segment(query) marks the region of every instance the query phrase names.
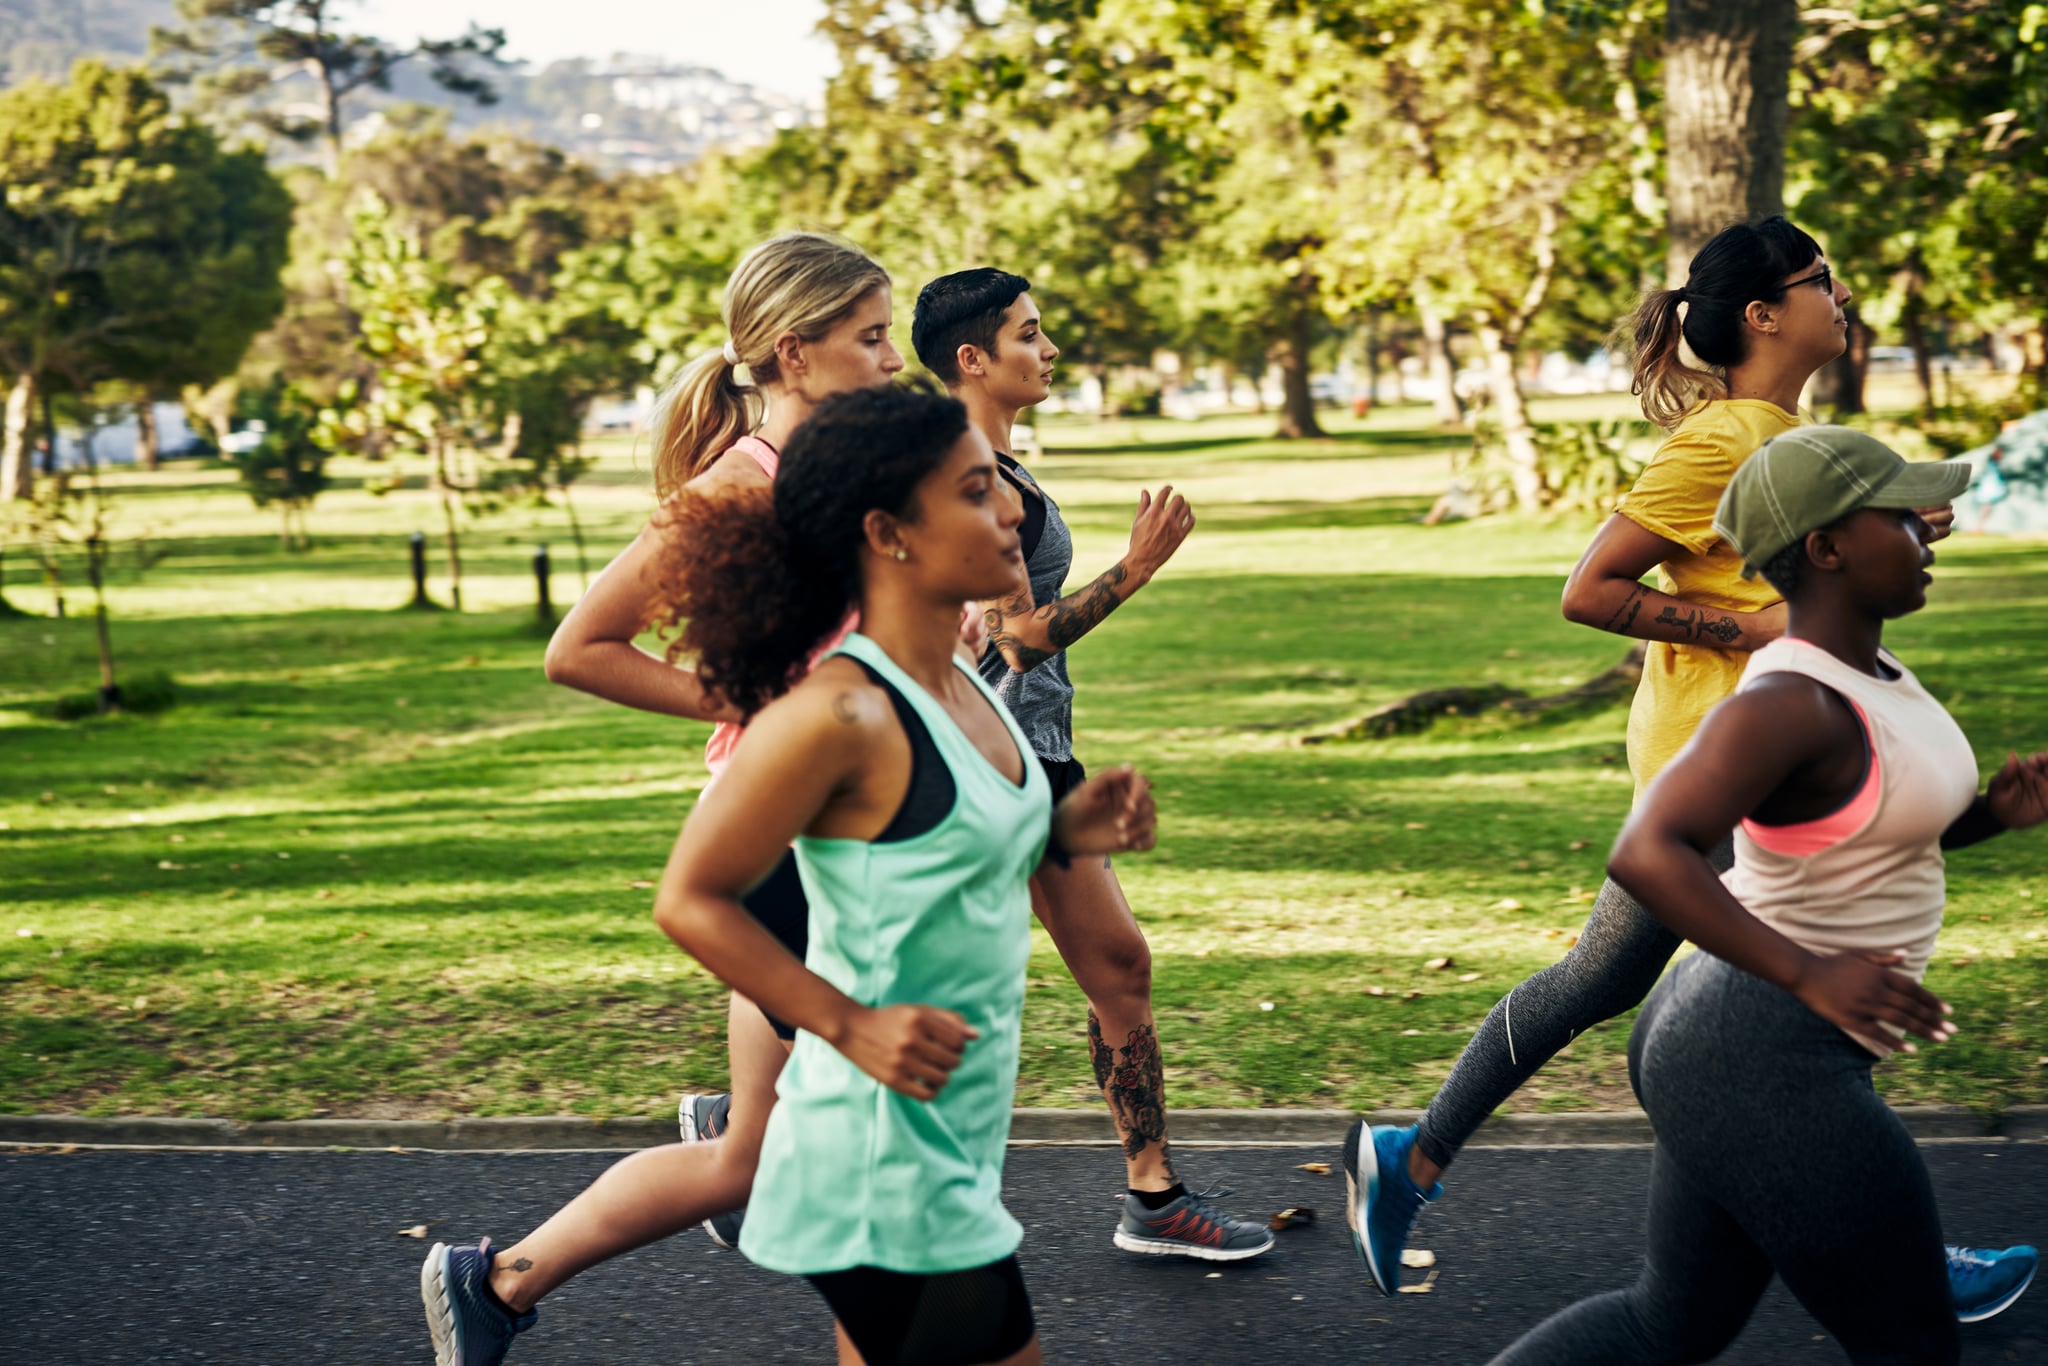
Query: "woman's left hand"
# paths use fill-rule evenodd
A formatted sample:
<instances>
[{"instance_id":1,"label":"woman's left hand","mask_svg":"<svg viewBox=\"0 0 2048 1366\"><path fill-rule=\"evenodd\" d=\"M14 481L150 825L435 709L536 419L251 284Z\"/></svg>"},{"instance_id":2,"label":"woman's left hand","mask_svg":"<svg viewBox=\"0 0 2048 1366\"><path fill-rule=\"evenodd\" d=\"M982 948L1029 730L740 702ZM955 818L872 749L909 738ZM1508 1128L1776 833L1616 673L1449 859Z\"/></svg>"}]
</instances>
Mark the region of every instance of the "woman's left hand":
<instances>
[{"instance_id":1,"label":"woman's left hand","mask_svg":"<svg viewBox=\"0 0 2048 1366\"><path fill-rule=\"evenodd\" d=\"M1147 780L1126 764L1095 776L1070 793L1061 802L1054 816L1054 832L1061 847L1071 854L1109 854L1150 849L1156 841L1156 811Z\"/></svg>"},{"instance_id":2,"label":"woman's left hand","mask_svg":"<svg viewBox=\"0 0 2048 1366\"><path fill-rule=\"evenodd\" d=\"M2048 820L2048 750L2023 760L2015 753L2010 754L2006 763L1986 787L1986 801L1992 814L2009 830L2027 829Z\"/></svg>"},{"instance_id":3,"label":"woman's left hand","mask_svg":"<svg viewBox=\"0 0 2048 1366\"><path fill-rule=\"evenodd\" d=\"M1937 507L1917 509L1916 514L1930 530L1925 543L1931 543L1945 538L1952 533L1956 516L1954 504L1944 504Z\"/></svg>"}]
</instances>

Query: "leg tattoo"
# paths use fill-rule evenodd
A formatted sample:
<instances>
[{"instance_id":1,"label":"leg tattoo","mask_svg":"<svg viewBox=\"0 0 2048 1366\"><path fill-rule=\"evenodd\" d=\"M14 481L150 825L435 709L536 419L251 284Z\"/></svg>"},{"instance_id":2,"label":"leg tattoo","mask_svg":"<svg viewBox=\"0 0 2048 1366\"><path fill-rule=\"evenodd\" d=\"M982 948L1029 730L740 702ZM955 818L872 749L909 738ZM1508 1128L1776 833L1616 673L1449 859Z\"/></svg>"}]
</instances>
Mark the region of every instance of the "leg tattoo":
<instances>
[{"instance_id":1,"label":"leg tattoo","mask_svg":"<svg viewBox=\"0 0 2048 1366\"><path fill-rule=\"evenodd\" d=\"M1092 1008L1087 1015L1095 1079L1104 1093L1123 1139L1123 1150L1127 1161L1136 1159L1147 1147L1157 1144L1168 1181L1177 1180L1173 1172L1167 1138L1163 1086L1163 1068L1154 1026L1149 1023L1129 1032L1125 1046L1114 1049L1104 1038L1100 1018Z\"/></svg>"}]
</instances>

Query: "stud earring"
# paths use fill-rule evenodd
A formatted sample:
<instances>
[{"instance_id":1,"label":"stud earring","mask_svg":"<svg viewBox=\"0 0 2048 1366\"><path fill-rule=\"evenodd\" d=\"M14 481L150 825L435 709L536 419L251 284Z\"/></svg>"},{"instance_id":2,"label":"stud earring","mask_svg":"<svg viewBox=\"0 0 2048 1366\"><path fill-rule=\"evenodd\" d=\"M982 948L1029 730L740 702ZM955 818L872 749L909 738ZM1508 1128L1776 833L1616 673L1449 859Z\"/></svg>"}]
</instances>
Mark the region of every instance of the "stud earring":
<instances>
[{"instance_id":1,"label":"stud earring","mask_svg":"<svg viewBox=\"0 0 2048 1366\"><path fill-rule=\"evenodd\" d=\"M894 552L894 558L900 562L907 561L908 557L908 552L904 549L899 547Z\"/></svg>"}]
</instances>

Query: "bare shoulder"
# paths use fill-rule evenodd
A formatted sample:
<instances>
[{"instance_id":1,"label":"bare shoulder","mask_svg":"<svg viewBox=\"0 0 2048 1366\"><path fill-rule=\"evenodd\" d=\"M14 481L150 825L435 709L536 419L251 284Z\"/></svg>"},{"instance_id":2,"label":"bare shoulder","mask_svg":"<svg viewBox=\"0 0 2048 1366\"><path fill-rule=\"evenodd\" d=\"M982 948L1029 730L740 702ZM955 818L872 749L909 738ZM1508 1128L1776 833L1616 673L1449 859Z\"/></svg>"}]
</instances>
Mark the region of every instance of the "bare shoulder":
<instances>
[{"instance_id":1,"label":"bare shoulder","mask_svg":"<svg viewBox=\"0 0 2048 1366\"><path fill-rule=\"evenodd\" d=\"M1760 676L1715 708L1708 719L1720 722L1720 729L1733 731L1754 742L1783 748L1795 754L1808 753L1842 739L1856 724L1839 694L1812 676L1790 671L1776 671Z\"/></svg>"},{"instance_id":2,"label":"bare shoulder","mask_svg":"<svg viewBox=\"0 0 2048 1366\"><path fill-rule=\"evenodd\" d=\"M895 710L886 695L853 660L835 656L820 663L809 675L783 696L762 710L749 727L767 725L819 747L836 752L860 751L895 726Z\"/></svg>"}]
</instances>

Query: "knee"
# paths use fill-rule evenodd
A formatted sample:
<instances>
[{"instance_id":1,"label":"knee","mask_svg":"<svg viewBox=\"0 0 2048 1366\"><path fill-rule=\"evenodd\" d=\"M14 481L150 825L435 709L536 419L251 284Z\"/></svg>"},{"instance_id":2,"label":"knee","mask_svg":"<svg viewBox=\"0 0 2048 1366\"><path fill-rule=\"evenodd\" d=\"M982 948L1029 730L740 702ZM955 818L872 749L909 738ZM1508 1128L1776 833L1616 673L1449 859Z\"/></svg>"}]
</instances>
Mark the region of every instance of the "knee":
<instances>
[{"instance_id":1,"label":"knee","mask_svg":"<svg viewBox=\"0 0 2048 1366\"><path fill-rule=\"evenodd\" d=\"M1152 954L1144 937L1133 927L1128 931L1090 945L1089 961L1085 971L1084 991L1096 1005L1126 1003L1140 1007L1149 1004L1152 987Z\"/></svg>"}]
</instances>

